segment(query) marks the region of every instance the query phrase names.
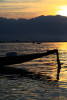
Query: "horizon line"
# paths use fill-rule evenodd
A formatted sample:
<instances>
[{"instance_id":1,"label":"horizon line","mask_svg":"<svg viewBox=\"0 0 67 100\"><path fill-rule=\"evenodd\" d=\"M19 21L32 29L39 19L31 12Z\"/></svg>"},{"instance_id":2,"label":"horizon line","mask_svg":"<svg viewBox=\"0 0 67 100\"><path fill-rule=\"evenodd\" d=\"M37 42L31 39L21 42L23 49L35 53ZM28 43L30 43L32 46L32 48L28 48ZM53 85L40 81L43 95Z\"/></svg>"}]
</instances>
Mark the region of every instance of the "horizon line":
<instances>
[{"instance_id":1,"label":"horizon line","mask_svg":"<svg viewBox=\"0 0 67 100\"><path fill-rule=\"evenodd\" d=\"M43 17L54 16L66 17L67 17L67 16L57 15L41 15L39 16L38 16L30 18L26 18L22 17L18 18L13 18L1 17L0 18L9 19L13 19L17 20L20 19L24 19L28 20L36 18L43 16Z\"/></svg>"}]
</instances>

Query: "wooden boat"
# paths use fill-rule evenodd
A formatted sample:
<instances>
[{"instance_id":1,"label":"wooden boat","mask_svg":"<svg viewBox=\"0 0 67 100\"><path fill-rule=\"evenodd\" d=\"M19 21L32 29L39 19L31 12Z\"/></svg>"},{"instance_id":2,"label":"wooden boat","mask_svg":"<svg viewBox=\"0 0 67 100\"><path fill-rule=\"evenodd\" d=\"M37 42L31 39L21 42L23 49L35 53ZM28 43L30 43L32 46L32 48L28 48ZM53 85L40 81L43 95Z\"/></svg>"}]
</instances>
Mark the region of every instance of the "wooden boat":
<instances>
[{"instance_id":1,"label":"wooden boat","mask_svg":"<svg viewBox=\"0 0 67 100\"><path fill-rule=\"evenodd\" d=\"M31 60L45 56L55 53L57 54L57 60L58 66L57 75L57 79L59 79L59 75L61 67L60 61L59 58L58 50L56 49L52 50L50 50L44 53L39 53L31 54L23 55L15 56L17 55L12 56L0 57L0 67L5 67L7 65L17 64L26 62Z\"/></svg>"},{"instance_id":2,"label":"wooden boat","mask_svg":"<svg viewBox=\"0 0 67 100\"><path fill-rule=\"evenodd\" d=\"M50 54L56 53L58 51L56 50L52 50L48 51L44 53L38 53L34 54L20 55L19 56L15 55L13 56L12 54L11 56L9 55L10 56L0 57L0 66L10 65L13 64L17 64L25 62L38 58L49 55Z\"/></svg>"}]
</instances>

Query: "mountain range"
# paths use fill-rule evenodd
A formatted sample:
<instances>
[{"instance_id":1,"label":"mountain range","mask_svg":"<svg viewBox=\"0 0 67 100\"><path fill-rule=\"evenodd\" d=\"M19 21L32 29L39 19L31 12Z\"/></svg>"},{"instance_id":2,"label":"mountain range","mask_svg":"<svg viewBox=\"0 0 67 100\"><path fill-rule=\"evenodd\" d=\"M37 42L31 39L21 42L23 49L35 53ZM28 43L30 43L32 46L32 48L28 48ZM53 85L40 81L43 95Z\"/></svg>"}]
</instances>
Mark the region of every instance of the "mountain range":
<instances>
[{"instance_id":1,"label":"mountain range","mask_svg":"<svg viewBox=\"0 0 67 100\"><path fill-rule=\"evenodd\" d=\"M20 18L18 19L9 19L0 17L0 41L13 41L17 40L22 41L67 41L67 17L62 16L58 15L54 16L47 16L41 15L43 16L39 16L35 18L29 19Z\"/></svg>"}]
</instances>

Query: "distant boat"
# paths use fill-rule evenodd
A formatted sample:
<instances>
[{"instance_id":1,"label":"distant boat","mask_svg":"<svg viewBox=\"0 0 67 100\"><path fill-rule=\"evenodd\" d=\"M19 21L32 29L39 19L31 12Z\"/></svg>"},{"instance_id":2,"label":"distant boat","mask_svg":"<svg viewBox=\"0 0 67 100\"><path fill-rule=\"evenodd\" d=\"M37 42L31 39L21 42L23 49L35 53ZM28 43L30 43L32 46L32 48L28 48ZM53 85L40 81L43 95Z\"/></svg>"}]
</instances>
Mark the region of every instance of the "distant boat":
<instances>
[{"instance_id":1,"label":"distant boat","mask_svg":"<svg viewBox=\"0 0 67 100\"><path fill-rule=\"evenodd\" d=\"M37 42L37 44L41 44L41 42Z\"/></svg>"},{"instance_id":2,"label":"distant boat","mask_svg":"<svg viewBox=\"0 0 67 100\"><path fill-rule=\"evenodd\" d=\"M34 43L39 44L43 43L41 42L32 42L34 45Z\"/></svg>"}]
</instances>

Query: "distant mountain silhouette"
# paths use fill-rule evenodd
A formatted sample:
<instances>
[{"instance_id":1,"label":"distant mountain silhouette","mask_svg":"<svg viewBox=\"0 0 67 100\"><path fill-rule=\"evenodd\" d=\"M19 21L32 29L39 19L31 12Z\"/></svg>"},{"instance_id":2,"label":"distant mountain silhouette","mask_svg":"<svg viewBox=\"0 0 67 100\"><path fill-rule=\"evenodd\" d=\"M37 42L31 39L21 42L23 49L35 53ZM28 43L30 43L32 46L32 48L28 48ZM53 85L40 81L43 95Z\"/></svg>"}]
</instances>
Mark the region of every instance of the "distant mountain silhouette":
<instances>
[{"instance_id":1,"label":"distant mountain silhouette","mask_svg":"<svg viewBox=\"0 0 67 100\"><path fill-rule=\"evenodd\" d=\"M9 19L0 17L0 41L7 41L5 40L9 41L13 40L28 41L67 41L67 17L61 16L60 15L54 16L45 16L41 15L43 16L39 16L35 18L29 19L29 20L21 18L16 20L17 19Z\"/></svg>"}]
</instances>

